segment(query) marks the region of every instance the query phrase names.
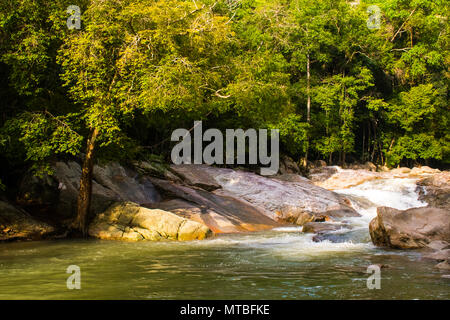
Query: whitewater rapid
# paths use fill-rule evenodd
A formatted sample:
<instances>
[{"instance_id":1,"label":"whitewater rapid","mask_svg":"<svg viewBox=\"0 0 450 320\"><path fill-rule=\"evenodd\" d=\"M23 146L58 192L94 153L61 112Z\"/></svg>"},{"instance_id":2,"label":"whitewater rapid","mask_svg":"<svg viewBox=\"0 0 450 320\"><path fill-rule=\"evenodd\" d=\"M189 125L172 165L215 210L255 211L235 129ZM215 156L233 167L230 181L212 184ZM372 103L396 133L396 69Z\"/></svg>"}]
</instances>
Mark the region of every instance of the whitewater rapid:
<instances>
[{"instance_id":1,"label":"whitewater rapid","mask_svg":"<svg viewBox=\"0 0 450 320\"><path fill-rule=\"evenodd\" d=\"M332 222L341 224L344 228L329 233L343 238L337 242L327 240L319 241L314 241L314 234L308 234L302 233L302 227L295 226L281 227L268 231L245 234L223 235L211 240L186 243L187 247L202 246L219 249L225 247L237 247L257 251L259 256L269 255L285 259L302 261L324 257L337 256L345 254L366 253L376 248L370 241L369 230L369 223L376 215L377 207L384 206L392 207L401 210L417 207L422 207L428 205L418 199L419 195L416 191L416 179L406 178L392 178L390 179L380 179L369 181L354 187L334 191L345 196L352 202L352 206L360 213L361 217L352 217Z\"/></svg>"}]
</instances>

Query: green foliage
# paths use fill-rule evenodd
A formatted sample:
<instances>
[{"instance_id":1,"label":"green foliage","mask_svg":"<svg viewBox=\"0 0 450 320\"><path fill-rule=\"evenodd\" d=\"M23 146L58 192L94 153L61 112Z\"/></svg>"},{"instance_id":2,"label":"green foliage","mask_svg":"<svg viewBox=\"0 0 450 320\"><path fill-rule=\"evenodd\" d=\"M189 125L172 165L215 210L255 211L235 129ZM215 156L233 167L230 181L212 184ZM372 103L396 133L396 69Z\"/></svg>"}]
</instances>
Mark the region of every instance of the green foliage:
<instances>
[{"instance_id":1,"label":"green foliage","mask_svg":"<svg viewBox=\"0 0 450 320\"><path fill-rule=\"evenodd\" d=\"M290 114L287 117L283 118L280 122L270 128L275 129L279 129L280 138L282 145L289 154L295 157L298 157L306 152L308 148L308 133L309 125L306 123L301 121L300 115Z\"/></svg>"},{"instance_id":2,"label":"green foliage","mask_svg":"<svg viewBox=\"0 0 450 320\"><path fill-rule=\"evenodd\" d=\"M354 159L392 165L413 161L431 160L450 164L450 144L448 96L449 35L449 6L446 0L367 0L354 7L344 0L195 0L114 0L110 1L90 0L78 1L82 14L82 30L68 30L66 25L68 0L5 0L0 3L0 74L4 75L0 92L0 135L3 142L1 160L11 166L23 163L39 167L55 157L80 155L92 129L99 129L96 155L103 160L131 159L155 151L152 145L159 145L159 151L167 156L170 145L165 142L173 129L180 127L191 128L193 120L203 119L207 125L222 128L279 128L283 151L296 158L304 157L345 160L348 154ZM367 6L377 4L382 10L381 27L378 31L367 28ZM310 105L310 123L307 123L307 105Z\"/></svg>"}]
</instances>

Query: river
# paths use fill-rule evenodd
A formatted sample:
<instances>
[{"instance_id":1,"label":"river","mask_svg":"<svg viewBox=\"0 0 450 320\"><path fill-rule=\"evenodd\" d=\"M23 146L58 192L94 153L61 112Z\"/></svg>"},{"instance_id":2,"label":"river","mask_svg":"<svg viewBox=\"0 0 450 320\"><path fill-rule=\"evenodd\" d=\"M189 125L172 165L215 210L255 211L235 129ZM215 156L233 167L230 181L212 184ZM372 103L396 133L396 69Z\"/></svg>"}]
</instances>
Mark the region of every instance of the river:
<instances>
[{"instance_id":1,"label":"river","mask_svg":"<svg viewBox=\"0 0 450 320\"><path fill-rule=\"evenodd\" d=\"M123 242L92 240L70 240L5 243L0 244L0 299L450 299L450 279L442 277L443 273L433 267L435 263L420 260L419 252L382 249L372 245L368 231L368 223L376 214L376 206L387 206L402 209L427 205L418 200L413 179L384 179L367 182L356 187L336 191L350 197L362 216L343 221L348 227L334 233L332 241L313 242L313 235L301 233L301 227L286 227L258 233L219 235L210 240L185 242ZM381 289L367 289L367 267L374 264L382 264L388 267L381 269ZM66 272L69 265L78 265L81 271L81 290L67 290L66 281L69 276Z\"/></svg>"}]
</instances>

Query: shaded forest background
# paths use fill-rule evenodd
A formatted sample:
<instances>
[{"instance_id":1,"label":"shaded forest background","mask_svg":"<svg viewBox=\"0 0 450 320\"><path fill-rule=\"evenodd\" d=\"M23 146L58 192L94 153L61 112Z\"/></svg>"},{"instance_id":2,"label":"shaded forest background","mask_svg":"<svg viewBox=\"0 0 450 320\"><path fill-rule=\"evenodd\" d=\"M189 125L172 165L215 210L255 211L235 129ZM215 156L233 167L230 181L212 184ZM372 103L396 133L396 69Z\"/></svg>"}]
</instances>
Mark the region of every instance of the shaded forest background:
<instances>
[{"instance_id":1,"label":"shaded forest background","mask_svg":"<svg viewBox=\"0 0 450 320\"><path fill-rule=\"evenodd\" d=\"M387 166L426 164L437 167L447 167L450 163L450 139L448 93L449 71L449 6L446 0L393 0L377 1L309 0L188 0L110 0L2 0L0 6L0 182L1 188L14 183L21 173L31 169L38 173L47 170L51 160L86 155L86 143L90 142L98 161L145 159L158 156L169 160L171 147L170 136L175 128L191 128L195 120L203 120L203 128L280 128L281 151L299 162L322 159L331 164L368 161ZM81 29L68 29L66 22L70 14L65 11L70 4L81 7ZM367 11L369 5L377 5L381 10L379 28L369 28L373 13Z\"/></svg>"}]
</instances>

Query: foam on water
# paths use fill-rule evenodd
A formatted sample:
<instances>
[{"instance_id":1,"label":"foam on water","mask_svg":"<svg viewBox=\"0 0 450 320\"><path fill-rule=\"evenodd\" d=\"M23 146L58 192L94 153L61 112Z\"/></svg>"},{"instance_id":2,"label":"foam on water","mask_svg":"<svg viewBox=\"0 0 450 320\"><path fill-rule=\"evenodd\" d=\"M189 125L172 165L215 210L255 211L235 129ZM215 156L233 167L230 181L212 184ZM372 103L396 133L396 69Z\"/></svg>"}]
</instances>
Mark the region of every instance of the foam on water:
<instances>
[{"instance_id":1,"label":"foam on water","mask_svg":"<svg viewBox=\"0 0 450 320\"><path fill-rule=\"evenodd\" d=\"M276 228L270 231L248 234L242 234L219 236L212 240L196 242L195 246L203 246L212 247L235 246L263 251L267 254L275 255L284 258L305 259L326 255L367 251L374 248L370 241L359 242L355 239L350 238L349 240L337 243L326 241L316 242L312 240L314 234L302 234L302 227L293 226ZM368 232L369 223L376 216L377 206L387 206L402 210L417 207L427 206L427 204L418 200L418 195L416 191L416 179L408 179L395 178L370 181L354 187L335 191L341 194L353 196L352 204L362 217L345 218L345 223L351 228L338 230L332 233L339 235L360 230ZM372 206L358 205L358 197L369 200Z\"/></svg>"},{"instance_id":2,"label":"foam on water","mask_svg":"<svg viewBox=\"0 0 450 320\"><path fill-rule=\"evenodd\" d=\"M404 210L415 207L422 207L428 205L424 202L418 200L418 195L416 191L416 183L417 179L407 179L395 178L393 179L382 179L369 181L357 186L348 189L336 190L337 193L364 197L378 206L385 206L395 208L400 210Z\"/></svg>"}]
</instances>

